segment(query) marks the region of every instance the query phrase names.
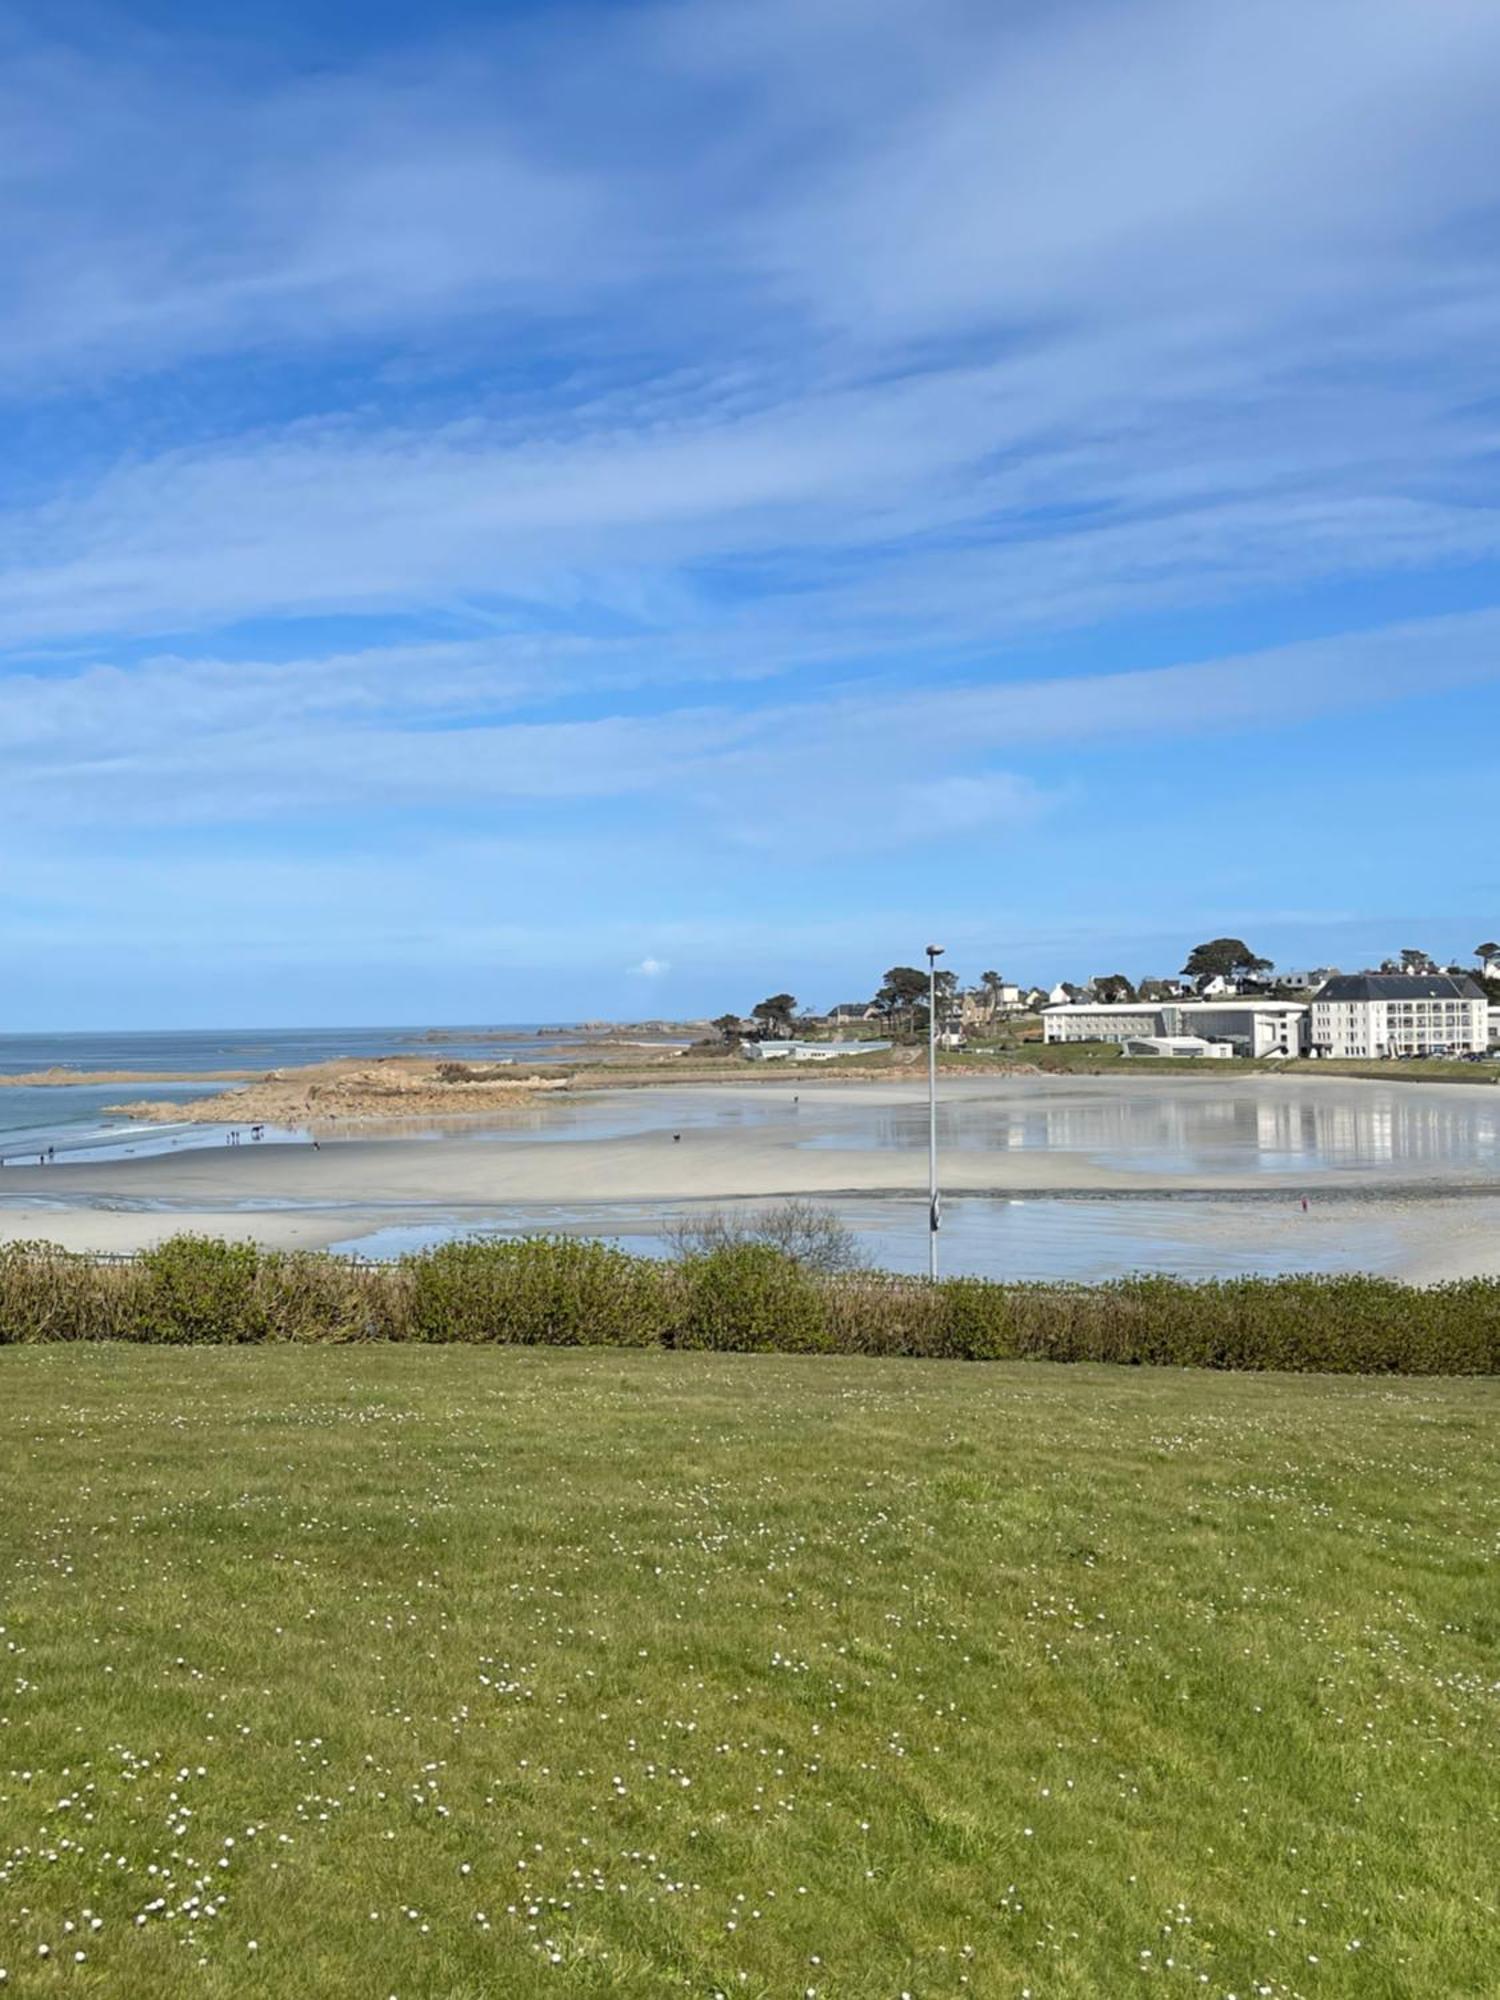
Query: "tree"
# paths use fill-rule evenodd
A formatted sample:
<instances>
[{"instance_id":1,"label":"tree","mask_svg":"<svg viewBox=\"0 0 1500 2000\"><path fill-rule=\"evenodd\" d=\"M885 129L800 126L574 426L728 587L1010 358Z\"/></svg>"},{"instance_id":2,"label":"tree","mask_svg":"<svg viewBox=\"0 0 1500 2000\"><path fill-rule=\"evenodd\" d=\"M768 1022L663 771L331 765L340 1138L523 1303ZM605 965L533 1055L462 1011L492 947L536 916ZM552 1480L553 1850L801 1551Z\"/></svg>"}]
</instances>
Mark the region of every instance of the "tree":
<instances>
[{"instance_id":1,"label":"tree","mask_svg":"<svg viewBox=\"0 0 1500 2000\"><path fill-rule=\"evenodd\" d=\"M1194 979L1201 987L1216 977L1236 978L1271 970L1273 962L1253 954L1243 940L1228 937L1214 939L1194 947L1183 968L1183 976Z\"/></svg>"},{"instance_id":2,"label":"tree","mask_svg":"<svg viewBox=\"0 0 1500 2000\"><path fill-rule=\"evenodd\" d=\"M1097 999L1104 1003L1134 1003L1137 999L1137 990L1122 972L1093 978L1092 982Z\"/></svg>"},{"instance_id":3,"label":"tree","mask_svg":"<svg viewBox=\"0 0 1500 2000\"><path fill-rule=\"evenodd\" d=\"M791 1037L798 1004L796 998L788 993L779 993L757 1003L752 1010L752 1016L773 1039Z\"/></svg>"},{"instance_id":4,"label":"tree","mask_svg":"<svg viewBox=\"0 0 1500 2000\"><path fill-rule=\"evenodd\" d=\"M999 1008L1001 990L1005 982L998 971L991 970L981 973L980 986L985 995L987 1018L993 1022Z\"/></svg>"},{"instance_id":5,"label":"tree","mask_svg":"<svg viewBox=\"0 0 1500 2000\"><path fill-rule=\"evenodd\" d=\"M1401 969L1407 973L1427 973L1435 970L1434 961L1426 951L1418 948L1402 948L1400 955Z\"/></svg>"},{"instance_id":6,"label":"tree","mask_svg":"<svg viewBox=\"0 0 1500 2000\"><path fill-rule=\"evenodd\" d=\"M728 1044L737 1038L741 1027L740 1017L736 1014L727 1013L714 1019L711 1024L719 1032L722 1039Z\"/></svg>"},{"instance_id":7,"label":"tree","mask_svg":"<svg viewBox=\"0 0 1500 2000\"><path fill-rule=\"evenodd\" d=\"M909 1032L914 1031L919 1022L925 1025L929 977L927 970L909 966L897 966L887 970L874 1004L893 1024ZM951 1002L956 989L956 974L940 970L935 980L941 1016L945 1002Z\"/></svg>"},{"instance_id":8,"label":"tree","mask_svg":"<svg viewBox=\"0 0 1500 2000\"><path fill-rule=\"evenodd\" d=\"M1482 962L1487 962L1500 959L1500 943L1491 941L1477 945L1474 949L1474 956Z\"/></svg>"},{"instance_id":9,"label":"tree","mask_svg":"<svg viewBox=\"0 0 1500 2000\"><path fill-rule=\"evenodd\" d=\"M668 1224L663 1234L679 1259L701 1258L754 1246L771 1249L810 1270L829 1275L861 1269L867 1261L854 1234L832 1209L798 1198L748 1212L715 1209Z\"/></svg>"},{"instance_id":10,"label":"tree","mask_svg":"<svg viewBox=\"0 0 1500 2000\"><path fill-rule=\"evenodd\" d=\"M875 1005L885 1014L908 1012L927 997L928 974L925 969L908 966L897 966L888 969L884 975L882 984L875 996Z\"/></svg>"}]
</instances>

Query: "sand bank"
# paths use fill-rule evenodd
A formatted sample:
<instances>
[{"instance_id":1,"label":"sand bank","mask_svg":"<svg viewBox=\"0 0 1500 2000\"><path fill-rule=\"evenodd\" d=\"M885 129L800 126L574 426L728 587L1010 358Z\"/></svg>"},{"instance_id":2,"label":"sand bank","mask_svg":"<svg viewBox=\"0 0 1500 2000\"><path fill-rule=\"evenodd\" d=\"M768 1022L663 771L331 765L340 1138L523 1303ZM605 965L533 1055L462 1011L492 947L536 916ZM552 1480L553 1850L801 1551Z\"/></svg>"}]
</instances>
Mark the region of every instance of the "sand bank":
<instances>
[{"instance_id":1,"label":"sand bank","mask_svg":"<svg viewBox=\"0 0 1500 2000\"><path fill-rule=\"evenodd\" d=\"M185 1104L145 1100L106 1107L110 1113L140 1123L264 1124L285 1127L304 1127L322 1133L361 1122L503 1114L541 1093L566 1087L564 1078L519 1073L505 1064L391 1057L370 1062L347 1059L258 1074L242 1087Z\"/></svg>"}]
</instances>

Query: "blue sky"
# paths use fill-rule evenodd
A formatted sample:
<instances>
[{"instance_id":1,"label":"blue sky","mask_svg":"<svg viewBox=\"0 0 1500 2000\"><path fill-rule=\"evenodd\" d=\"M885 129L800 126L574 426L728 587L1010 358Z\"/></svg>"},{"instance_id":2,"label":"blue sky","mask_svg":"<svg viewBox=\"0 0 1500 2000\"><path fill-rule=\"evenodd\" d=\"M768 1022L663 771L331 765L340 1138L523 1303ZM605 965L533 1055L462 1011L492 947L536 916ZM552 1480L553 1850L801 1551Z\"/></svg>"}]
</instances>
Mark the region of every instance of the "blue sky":
<instances>
[{"instance_id":1,"label":"blue sky","mask_svg":"<svg viewBox=\"0 0 1500 2000\"><path fill-rule=\"evenodd\" d=\"M855 996L936 935L966 976L992 966L1023 979L1173 971L1196 940L1228 930L1284 964L1360 963L1412 943L1447 956L1500 931L1494 773L1500 765L1500 207L1493 170L1500 8L1485 0L721 0L570 7L134 0L0 4L0 1024L17 1027L509 1019L711 1011L787 986L811 1003Z\"/></svg>"}]
</instances>

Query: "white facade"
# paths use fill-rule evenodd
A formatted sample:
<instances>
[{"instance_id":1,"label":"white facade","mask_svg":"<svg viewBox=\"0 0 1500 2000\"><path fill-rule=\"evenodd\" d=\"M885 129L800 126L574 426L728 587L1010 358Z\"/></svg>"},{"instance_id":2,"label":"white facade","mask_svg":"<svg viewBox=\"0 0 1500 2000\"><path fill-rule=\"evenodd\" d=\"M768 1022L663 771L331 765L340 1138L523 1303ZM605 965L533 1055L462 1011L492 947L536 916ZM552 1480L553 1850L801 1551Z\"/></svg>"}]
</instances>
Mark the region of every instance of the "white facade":
<instances>
[{"instance_id":1,"label":"white facade","mask_svg":"<svg viewBox=\"0 0 1500 2000\"><path fill-rule=\"evenodd\" d=\"M1232 1042L1236 1053L1258 1058L1275 1055L1294 1057L1307 1052L1310 1010L1306 1002L1241 1000L1231 1001L1180 1003L1162 1010L1175 1018L1169 1022L1169 1028Z\"/></svg>"},{"instance_id":2,"label":"white facade","mask_svg":"<svg viewBox=\"0 0 1500 2000\"><path fill-rule=\"evenodd\" d=\"M1123 1045L1123 1054L1126 1058L1231 1059L1236 1052L1230 1043L1211 1041L1197 1035L1130 1037Z\"/></svg>"},{"instance_id":3,"label":"white facade","mask_svg":"<svg viewBox=\"0 0 1500 2000\"><path fill-rule=\"evenodd\" d=\"M1311 1043L1316 1054L1332 1058L1360 1059L1431 1054L1484 1052L1488 1042L1488 1009L1484 993L1467 978L1448 975L1350 975L1330 981L1313 999Z\"/></svg>"},{"instance_id":4,"label":"white facade","mask_svg":"<svg viewBox=\"0 0 1500 2000\"><path fill-rule=\"evenodd\" d=\"M1152 1003L1077 1003L1043 1009L1044 1041L1051 1042L1109 1041L1122 1044L1134 1039L1190 1036L1230 1043L1230 1053L1256 1057L1280 1054L1294 1057L1306 1051L1309 1008L1305 1002L1225 999Z\"/></svg>"},{"instance_id":5,"label":"white facade","mask_svg":"<svg viewBox=\"0 0 1500 2000\"><path fill-rule=\"evenodd\" d=\"M1162 1007L1147 1003L1064 1002L1050 1004L1042 1010L1044 1042L1110 1041L1122 1043L1132 1036L1149 1036L1163 1032Z\"/></svg>"},{"instance_id":6,"label":"white facade","mask_svg":"<svg viewBox=\"0 0 1500 2000\"><path fill-rule=\"evenodd\" d=\"M890 1041L873 1039L848 1042L812 1042L796 1040L773 1040L742 1043L740 1053L745 1059L757 1061L824 1062L849 1056L862 1055L890 1049Z\"/></svg>"},{"instance_id":7,"label":"white facade","mask_svg":"<svg viewBox=\"0 0 1500 2000\"><path fill-rule=\"evenodd\" d=\"M1488 1044L1491 1049L1500 1049L1500 1006L1492 1005L1487 1007L1488 1027Z\"/></svg>"}]
</instances>

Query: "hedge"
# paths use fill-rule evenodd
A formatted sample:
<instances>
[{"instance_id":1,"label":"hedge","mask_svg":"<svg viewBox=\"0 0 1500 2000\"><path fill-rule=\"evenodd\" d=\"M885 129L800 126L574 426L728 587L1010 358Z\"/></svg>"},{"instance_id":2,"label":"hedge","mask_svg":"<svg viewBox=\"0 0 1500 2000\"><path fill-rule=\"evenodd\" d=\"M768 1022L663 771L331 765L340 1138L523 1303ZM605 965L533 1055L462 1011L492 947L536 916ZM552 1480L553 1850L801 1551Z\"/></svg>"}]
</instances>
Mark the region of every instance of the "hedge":
<instances>
[{"instance_id":1,"label":"hedge","mask_svg":"<svg viewBox=\"0 0 1500 2000\"><path fill-rule=\"evenodd\" d=\"M825 1276L764 1243L741 1243L669 1263L628 1254L605 1244L568 1238L457 1241L389 1265L364 1264L327 1253L279 1253L203 1237L179 1236L129 1262L106 1263L37 1243L0 1248L0 1344L111 1340L152 1344L390 1341L626 1346L747 1352L868 1354L976 1360L1016 1358L1253 1370L1470 1375L1500 1373L1500 1279L1468 1279L1423 1288L1361 1275L1231 1279L1199 1282L1144 1275L1091 1285L953 1279L937 1284L867 1271Z\"/></svg>"}]
</instances>

